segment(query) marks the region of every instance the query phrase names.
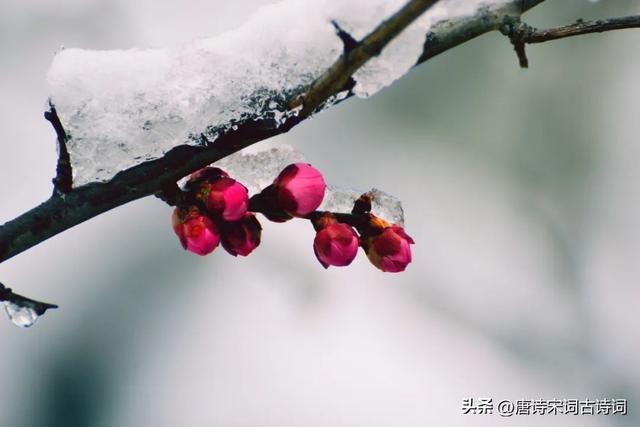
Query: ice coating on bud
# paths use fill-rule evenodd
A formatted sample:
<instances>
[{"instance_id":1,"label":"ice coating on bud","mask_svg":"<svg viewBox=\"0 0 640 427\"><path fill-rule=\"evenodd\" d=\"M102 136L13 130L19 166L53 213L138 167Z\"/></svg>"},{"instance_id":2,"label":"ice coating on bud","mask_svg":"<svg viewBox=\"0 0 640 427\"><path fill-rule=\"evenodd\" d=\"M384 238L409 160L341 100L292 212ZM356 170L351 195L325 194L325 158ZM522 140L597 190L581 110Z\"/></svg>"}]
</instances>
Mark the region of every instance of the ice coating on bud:
<instances>
[{"instance_id":1,"label":"ice coating on bud","mask_svg":"<svg viewBox=\"0 0 640 427\"><path fill-rule=\"evenodd\" d=\"M210 183L208 190L208 195L205 202L208 211L213 214L221 216L226 221L237 221L243 217L247 211L249 198L247 189L243 185L231 178L225 177L220 177Z\"/></svg>"},{"instance_id":2,"label":"ice coating on bud","mask_svg":"<svg viewBox=\"0 0 640 427\"><path fill-rule=\"evenodd\" d=\"M325 182L321 173L310 165L305 163L295 163L286 167L279 175L274 182L274 186L276 190L276 198L278 203L281 208L291 215L300 217L308 214L316 210L323 200L326 188Z\"/></svg>"},{"instance_id":3,"label":"ice coating on bud","mask_svg":"<svg viewBox=\"0 0 640 427\"><path fill-rule=\"evenodd\" d=\"M233 256L247 256L260 244L262 227L254 214L246 213L243 218L238 221L227 224L223 230L222 243L225 250Z\"/></svg>"},{"instance_id":4,"label":"ice coating on bud","mask_svg":"<svg viewBox=\"0 0 640 427\"><path fill-rule=\"evenodd\" d=\"M403 272L412 259L410 244L414 244L413 239L405 233L402 227L396 225L392 225L384 228L381 233L368 237L365 241L365 249L368 257L372 264L384 272Z\"/></svg>"},{"instance_id":5,"label":"ice coating on bud","mask_svg":"<svg viewBox=\"0 0 640 427\"><path fill-rule=\"evenodd\" d=\"M357 253L359 245L358 237L352 227L346 224L336 222L330 224L318 231L314 240L314 251L320 263L326 268L331 265L334 266L347 266L353 261Z\"/></svg>"},{"instance_id":6,"label":"ice coating on bud","mask_svg":"<svg viewBox=\"0 0 640 427\"><path fill-rule=\"evenodd\" d=\"M220 235L218 228L214 222L195 207L189 208L175 208L172 219L173 228L181 243L184 249L202 256L213 252L220 242Z\"/></svg>"}]
</instances>

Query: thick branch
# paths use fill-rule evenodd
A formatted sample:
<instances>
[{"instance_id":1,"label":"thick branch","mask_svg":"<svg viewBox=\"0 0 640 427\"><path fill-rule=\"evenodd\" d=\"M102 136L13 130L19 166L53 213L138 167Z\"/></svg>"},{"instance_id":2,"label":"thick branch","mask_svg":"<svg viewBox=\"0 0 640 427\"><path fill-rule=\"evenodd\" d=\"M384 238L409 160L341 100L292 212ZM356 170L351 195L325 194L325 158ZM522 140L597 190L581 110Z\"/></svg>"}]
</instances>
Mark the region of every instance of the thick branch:
<instances>
[{"instance_id":1,"label":"thick branch","mask_svg":"<svg viewBox=\"0 0 640 427\"><path fill-rule=\"evenodd\" d=\"M298 96L292 97L288 103L293 107L303 105L302 112L279 126L272 120L247 119L209 145L200 147L184 145L174 148L159 159L146 162L121 172L107 183L94 183L72 189L63 197L53 197L42 204L0 227L0 263L37 244L67 229L109 210L134 200L160 192L181 178L196 170L236 152L254 143L288 131L320 108L331 97L353 85L352 75L373 56L377 55L391 40L433 4L434 0L411 0L404 8L381 24L371 33L346 52L321 76ZM435 25L427 36L424 52L417 63L423 62L480 34L498 29L507 17L519 17L522 12L538 4L543 0L515 0L483 9L474 17L453 19Z\"/></svg>"}]
</instances>

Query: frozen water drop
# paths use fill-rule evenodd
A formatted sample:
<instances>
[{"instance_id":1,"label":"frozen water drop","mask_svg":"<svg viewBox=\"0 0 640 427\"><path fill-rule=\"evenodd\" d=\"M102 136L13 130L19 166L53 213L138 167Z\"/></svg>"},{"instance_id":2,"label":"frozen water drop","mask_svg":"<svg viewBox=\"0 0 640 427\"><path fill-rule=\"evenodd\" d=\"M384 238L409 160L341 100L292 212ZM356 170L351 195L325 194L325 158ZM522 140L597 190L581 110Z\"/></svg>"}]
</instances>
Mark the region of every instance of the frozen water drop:
<instances>
[{"instance_id":1,"label":"frozen water drop","mask_svg":"<svg viewBox=\"0 0 640 427\"><path fill-rule=\"evenodd\" d=\"M398 198L376 188L373 188L370 193L372 197L372 208L371 213L392 223L397 225L404 226L404 213L401 202Z\"/></svg>"},{"instance_id":2,"label":"frozen water drop","mask_svg":"<svg viewBox=\"0 0 640 427\"><path fill-rule=\"evenodd\" d=\"M15 325L23 328L27 328L33 326L39 318L39 316L34 308L26 306L19 305L9 301L4 301L5 310L11 321Z\"/></svg>"},{"instance_id":3,"label":"frozen water drop","mask_svg":"<svg viewBox=\"0 0 640 427\"><path fill-rule=\"evenodd\" d=\"M372 197L372 208L371 213L391 223L404 226L404 213L400 200L393 196L378 189L373 188L369 193ZM353 208L355 202L365 191L333 186L328 186L323 202L319 208L319 210L343 213L350 213Z\"/></svg>"}]
</instances>

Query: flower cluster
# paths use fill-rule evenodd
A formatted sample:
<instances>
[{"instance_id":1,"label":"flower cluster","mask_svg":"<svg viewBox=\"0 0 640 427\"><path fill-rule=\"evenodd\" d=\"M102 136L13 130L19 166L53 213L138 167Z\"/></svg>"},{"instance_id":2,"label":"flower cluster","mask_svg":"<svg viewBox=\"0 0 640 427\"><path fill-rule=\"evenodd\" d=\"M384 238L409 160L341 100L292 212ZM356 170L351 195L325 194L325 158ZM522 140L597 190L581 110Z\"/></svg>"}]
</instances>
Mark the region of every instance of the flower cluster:
<instances>
[{"instance_id":1,"label":"flower cluster","mask_svg":"<svg viewBox=\"0 0 640 427\"><path fill-rule=\"evenodd\" d=\"M206 255L214 251L221 242L225 250L233 256L247 256L259 245L261 237L261 226L254 214L248 212L249 198L247 188L220 169L208 167L200 170L192 174L186 186L187 192L191 197L185 198L187 203L179 204L175 209L173 215L173 228L184 248L199 255Z\"/></svg>"},{"instance_id":2,"label":"flower cluster","mask_svg":"<svg viewBox=\"0 0 640 427\"><path fill-rule=\"evenodd\" d=\"M363 248L368 258L375 267L386 272L402 272L412 260L410 244L415 243L399 225L389 223L371 213L371 196L368 192L360 197L350 214L317 211L325 195L326 185L322 174L310 165L303 163L295 163L284 168L271 185L249 199L247 188L219 168L207 167L192 174L182 192L174 198L176 206L173 215L173 227L184 249L200 255L206 255L214 251L220 243L227 252L234 256L247 256L260 244L262 228L254 213L260 213L271 221L282 222L295 218L302 218L310 221L316 230L313 249L318 260L326 269L330 266L347 266L355 259L359 247Z\"/></svg>"}]
</instances>

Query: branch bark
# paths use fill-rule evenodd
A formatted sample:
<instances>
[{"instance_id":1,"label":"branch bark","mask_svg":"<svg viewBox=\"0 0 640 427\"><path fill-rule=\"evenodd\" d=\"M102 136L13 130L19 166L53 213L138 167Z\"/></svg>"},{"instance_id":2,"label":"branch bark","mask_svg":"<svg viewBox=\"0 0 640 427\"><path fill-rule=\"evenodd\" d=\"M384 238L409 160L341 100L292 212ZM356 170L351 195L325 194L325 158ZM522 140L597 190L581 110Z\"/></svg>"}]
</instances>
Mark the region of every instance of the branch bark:
<instances>
[{"instance_id":1,"label":"branch bark","mask_svg":"<svg viewBox=\"0 0 640 427\"><path fill-rule=\"evenodd\" d=\"M616 30L634 28L640 28L640 15L631 16L591 21L587 21L579 20L574 24L546 29L537 29L526 24L517 19L510 22L506 22L501 31L510 38L515 50L522 68L528 68L528 60L525 48L526 44L535 44L570 37L594 33L599 33Z\"/></svg>"},{"instance_id":2,"label":"branch bark","mask_svg":"<svg viewBox=\"0 0 640 427\"><path fill-rule=\"evenodd\" d=\"M614 18L604 20L588 21L584 21L580 20L575 23L570 25L551 28L542 30L533 28L525 35L524 40L527 43L540 43L552 40L581 35L623 29L636 28L640 28L640 15L633 16Z\"/></svg>"},{"instance_id":3,"label":"branch bark","mask_svg":"<svg viewBox=\"0 0 640 427\"><path fill-rule=\"evenodd\" d=\"M61 197L56 194L43 203L0 227L0 263L42 242L63 231L111 209L140 198L160 193L181 178L196 170L223 158L255 143L286 132L322 108L325 103L335 95L353 87L353 74L372 57L380 53L385 46L405 28L436 2L436 0L410 0L405 7L381 24L361 41L354 41L343 34L341 40L349 39L349 46L327 71L298 95L291 96L288 103L293 108L303 106L300 114L291 117L279 127L273 120L248 118L233 130L222 135L212 144L198 147L185 145L174 148L158 159L146 162L118 173L113 179L105 183L94 183L71 189ZM504 29L506 24L519 22L521 14L545 0L514 0L483 8L475 16L453 19L435 24L426 36L424 49L416 65L420 64L444 52L487 32ZM629 22L616 21L600 27L585 23L533 33L532 43L575 35L621 28L629 28Z\"/></svg>"},{"instance_id":4,"label":"branch bark","mask_svg":"<svg viewBox=\"0 0 640 427\"><path fill-rule=\"evenodd\" d=\"M72 171L70 157L67 147L67 135L61 123L54 106L50 103L50 110L44 113L45 119L51 123L57 135L58 149L58 160L56 168L56 176L52 181L54 185L54 196L68 193L72 188Z\"/></svg>"}]
</instances>

